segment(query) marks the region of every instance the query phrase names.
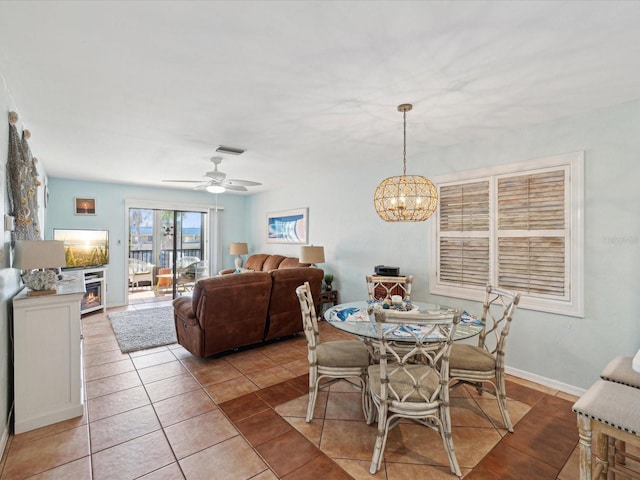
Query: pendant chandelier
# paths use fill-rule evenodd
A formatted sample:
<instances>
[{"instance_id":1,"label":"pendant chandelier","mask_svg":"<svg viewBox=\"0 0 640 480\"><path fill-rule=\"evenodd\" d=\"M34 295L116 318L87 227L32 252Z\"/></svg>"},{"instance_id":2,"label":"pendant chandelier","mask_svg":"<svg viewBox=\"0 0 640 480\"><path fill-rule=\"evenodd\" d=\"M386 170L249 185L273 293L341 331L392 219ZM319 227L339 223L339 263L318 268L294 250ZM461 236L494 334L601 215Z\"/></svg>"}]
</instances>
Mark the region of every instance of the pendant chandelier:
<instances>
[{"instance_id":1,"label":"pendant chandelier","mask_svg":"<svg viewBox=\"0 0 640 480\"><path fill-rule=\"evenodd\" d=\"M385 178L377 187L374 196L374 206L377 213L385 222L414 222L427 220L437 208L437 190L434 184L426 177L415 175L406 175L406 113L412 109L412 104L403 104L398 106L398 111L403 112L404 128L403 175Z\"/></svg>"}]
</instances>

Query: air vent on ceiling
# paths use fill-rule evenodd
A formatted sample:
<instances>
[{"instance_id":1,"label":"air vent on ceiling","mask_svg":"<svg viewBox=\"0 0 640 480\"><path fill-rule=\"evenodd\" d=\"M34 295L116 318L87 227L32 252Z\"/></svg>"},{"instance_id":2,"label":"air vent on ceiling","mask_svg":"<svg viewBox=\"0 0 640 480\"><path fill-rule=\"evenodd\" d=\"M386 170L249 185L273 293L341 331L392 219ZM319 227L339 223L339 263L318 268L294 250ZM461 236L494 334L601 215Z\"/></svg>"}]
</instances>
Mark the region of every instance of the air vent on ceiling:
<instances>
[{"instance_id":1,"label":"air vent on ceiling","mask_svg":"<svg viewBox=\"0 0 640 480\"><path fill-rule=\"evenodd\" d=\"M235 155L239 155L245 152L245 150L237 148L220 145L218 146L217 146L215 150L216 152L230 154Z\"/></svg>"}]
</instances>

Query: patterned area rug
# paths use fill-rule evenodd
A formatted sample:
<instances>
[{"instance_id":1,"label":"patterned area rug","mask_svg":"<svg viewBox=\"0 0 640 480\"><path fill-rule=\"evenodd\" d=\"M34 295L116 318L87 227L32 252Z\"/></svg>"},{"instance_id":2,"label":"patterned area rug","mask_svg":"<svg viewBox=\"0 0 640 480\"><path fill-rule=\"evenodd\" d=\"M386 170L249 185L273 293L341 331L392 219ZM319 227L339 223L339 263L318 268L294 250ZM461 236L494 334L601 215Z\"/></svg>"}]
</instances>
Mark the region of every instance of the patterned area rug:
<instances>
[{"instance_id":1,"label":"patterned area rug","mask_svg":"<svg viewBox=\"0 0 640 480\"><path fill-rule=\"evenodd\" d=\"M118 343L123 354L170 344L177 342L173 314L173 307L159 307L132 311L114 312L108 314Z\"/></svg>"}]
</instances>

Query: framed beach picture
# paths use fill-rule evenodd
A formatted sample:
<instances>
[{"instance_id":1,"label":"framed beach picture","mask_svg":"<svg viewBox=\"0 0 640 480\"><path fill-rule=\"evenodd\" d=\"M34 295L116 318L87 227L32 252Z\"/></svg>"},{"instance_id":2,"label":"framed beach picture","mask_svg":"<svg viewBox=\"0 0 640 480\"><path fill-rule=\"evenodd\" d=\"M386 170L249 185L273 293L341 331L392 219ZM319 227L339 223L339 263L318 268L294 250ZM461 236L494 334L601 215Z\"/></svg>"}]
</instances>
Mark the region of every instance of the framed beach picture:
<instances>
[{"instance_id":1,"label":"framed beach picture","mask_svg":"<svg viewBox=\"0 0 640 480\"><path fill-rule=\"evenodd\" d=\"M307 244L308 232L308 208L297 209L268 213L267 216L267 243Z\"/></svg>"},{"instance_id":2,"label":"framed beach picture","mask_svg":"<svg viewBox=\"0 0 640 480\"><path fill-rule=\"evenodd\" d=\"M74 197L74 211L76 215L96 215L96 202L95 198L86 198Z\"/></svg>"}]
</instances>

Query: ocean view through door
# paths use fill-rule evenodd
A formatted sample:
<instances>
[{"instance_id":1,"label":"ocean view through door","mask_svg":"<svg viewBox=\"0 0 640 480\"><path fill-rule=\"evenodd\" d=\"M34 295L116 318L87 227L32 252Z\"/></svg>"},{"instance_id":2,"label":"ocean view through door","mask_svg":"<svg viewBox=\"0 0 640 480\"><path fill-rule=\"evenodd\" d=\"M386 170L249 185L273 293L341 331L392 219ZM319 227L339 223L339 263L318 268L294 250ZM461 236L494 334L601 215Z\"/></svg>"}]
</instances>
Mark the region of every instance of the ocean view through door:
<instances>
[{"instance_id":1,"label":"ocean view through door","mask_svg":"<svg viewBox=\"0 0 640 480\"><path fill-rule=\"evenodd\" d=\"M197 279L208 276L207 233L207 214L199 211L187 211L144 208L129 208L129 299L143 296L150 299L164 300L188 293Z\"/></svg>"}]
</instances>

